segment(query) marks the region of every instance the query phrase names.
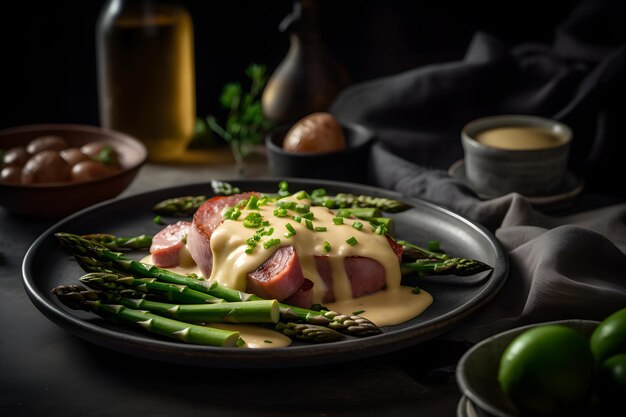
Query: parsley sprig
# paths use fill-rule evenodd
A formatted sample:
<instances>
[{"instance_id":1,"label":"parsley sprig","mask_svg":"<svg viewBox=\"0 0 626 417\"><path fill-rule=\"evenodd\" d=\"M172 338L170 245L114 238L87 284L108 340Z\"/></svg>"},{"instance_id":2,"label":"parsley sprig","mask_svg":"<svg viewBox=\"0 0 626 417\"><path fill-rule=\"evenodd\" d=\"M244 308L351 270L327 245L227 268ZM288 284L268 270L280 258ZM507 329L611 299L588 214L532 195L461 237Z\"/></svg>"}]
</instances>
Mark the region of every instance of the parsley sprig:
<instances>
[{"instance_id":1,"label":"parsley sprig","mask_svg":"<svg viewBox=\"0 0 626 417\"><path fill-rule=\"evenodd\" d=\"M250 82L250 89L246 93L241 83L237 82L230 82L225 85L220 96L220 105L229 112L223 124L220 124L215 116L209 115L206 119L207 124L211 130L221 137L228 143L235 159L238 173L243 176L245 159L249 155L253 145L260 143L265 132L271 127L271 123L264 117L260 97L267 80L266 69L264 65L252 64L244 71Z\"/></svg>"}]
</instances>

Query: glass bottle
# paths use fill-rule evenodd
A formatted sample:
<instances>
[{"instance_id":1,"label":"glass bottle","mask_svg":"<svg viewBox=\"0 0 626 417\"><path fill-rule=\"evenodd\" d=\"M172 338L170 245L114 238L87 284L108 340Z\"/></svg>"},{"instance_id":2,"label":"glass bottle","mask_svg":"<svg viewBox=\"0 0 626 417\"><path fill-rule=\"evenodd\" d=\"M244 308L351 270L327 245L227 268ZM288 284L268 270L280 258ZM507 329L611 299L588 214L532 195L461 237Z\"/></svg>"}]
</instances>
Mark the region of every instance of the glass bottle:
<instances>
[{"instance_id":1,"label":"glass bottle","mask_svg":"<svg viewBox=\"0 0 626 417\"><path fill-rule=\"evenodd\" d=\"M172 2L144 0L108 0L99 17L96 30L99 95L101 124L105 127L128 133L143 141L147 147L149 160L156 162L173 162L183 154L193 135L196 115L193 28L191 17L185 8Z\"/></svg>"},{"instance_id":2,"label":"glass bottle","mask_svg":"<svg viewBox=\"0 0 626 417\"><path fill-rule=\"evenodd\" d=\"M287 55L271 76L263 93L262 102L264 116L276 124L292 123L313 112L326 111L338 94L348 83L347 72L331 55L322 39L319 28L319 5L317 0L301 0L293 2L293 11L281 22L280 30L289 34L290 46Z\"/></svg>"}]
</instances>

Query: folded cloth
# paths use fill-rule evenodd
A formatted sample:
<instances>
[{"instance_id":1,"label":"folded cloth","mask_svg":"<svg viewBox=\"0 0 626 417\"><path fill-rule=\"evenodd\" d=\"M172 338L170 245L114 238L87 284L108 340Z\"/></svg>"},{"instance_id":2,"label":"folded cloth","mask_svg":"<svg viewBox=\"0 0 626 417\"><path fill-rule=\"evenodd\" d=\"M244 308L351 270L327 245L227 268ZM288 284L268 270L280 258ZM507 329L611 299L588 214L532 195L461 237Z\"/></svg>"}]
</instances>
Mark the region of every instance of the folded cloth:
<instances>
[{"instance_id":1,"label":"folded cloth","mask_svg":"<svg viewBox=\"0 0 626 417\"><path fill-rule=\"evenodd\" d=\"M463 61L426 66L400 74L355 85L344 91L329 110L341 120L361 123L376 131L378 143L373 147L369 164L369 179L372 184L443 205L480 223L495 233L510 258L510 273L503 289L484 309L444 337L475 342L503 330L531 323L573 318L600 320L619 308L626 306L626 186L606 179L620 179L626 142L621 130L626 108L622 103L626 87L626 35L619 41L602 38L603 44L592 43L585 34L598 32L588 29L618 19L612 2L583 2L558 30L554 46L520 45L510 50L493 36L483 33L476 34ZM462 156L460 131L465 123L477 117L508 113L541 115L563 121L574 130L570 168L586 179L587 190L612 196L618 203L569 215L545 214L538 211L522 196L514 193L484 202L462 183L448 175L446 169Z\"/></svg>"}]
</instances>

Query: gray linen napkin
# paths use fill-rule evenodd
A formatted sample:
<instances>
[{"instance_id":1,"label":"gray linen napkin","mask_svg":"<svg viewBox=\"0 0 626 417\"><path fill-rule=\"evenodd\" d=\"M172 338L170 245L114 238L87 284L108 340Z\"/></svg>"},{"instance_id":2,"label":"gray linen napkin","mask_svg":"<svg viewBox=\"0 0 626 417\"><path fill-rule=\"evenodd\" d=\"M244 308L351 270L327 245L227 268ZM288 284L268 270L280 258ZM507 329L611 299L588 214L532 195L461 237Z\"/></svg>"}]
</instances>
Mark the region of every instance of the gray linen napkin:
<instances>
[{"instance_id":1,"label":"gray linen napkin","mask_svg":"<svg viewBox=\"0 0 626 417\"><path fill-rule=\"evenodd\" d=\"M376 145L372 155L371 174L377 185L437 203L477 221L493 231L508 255L510 264L509 276L502 290L486 307L460 326L442 338L473 343L504 330L532 323L573 318L600 320L619 308L626 307L626 204L616 204L564 216L551 216L538 211L521 195L514 193L491 200L480 200L462 183L452 178L444 171L426 169L410 163ZM391 166L395 167L392 172L386 168Z\"/></svg>"}]
</instances>

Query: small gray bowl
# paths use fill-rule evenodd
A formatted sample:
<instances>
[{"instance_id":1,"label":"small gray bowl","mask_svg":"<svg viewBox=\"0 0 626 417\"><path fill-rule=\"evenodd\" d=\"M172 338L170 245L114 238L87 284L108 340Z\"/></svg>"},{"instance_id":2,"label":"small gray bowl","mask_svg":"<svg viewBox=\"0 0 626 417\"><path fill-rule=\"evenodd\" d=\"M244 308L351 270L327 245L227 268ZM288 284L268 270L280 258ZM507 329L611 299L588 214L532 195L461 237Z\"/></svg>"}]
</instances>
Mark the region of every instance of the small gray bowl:
<instances>
[{"instance_id":1,"label":"small gray bowl","mask_svg":"<svg viewBox=\"0 0 626 417\"><path fill-rule=\"evenodd\" d=\"M501 417L519 417L520 413L501 388L497 379L500 359L506 347L516 336L531 328L548 324L561 324L575 329L588 338L600 322L597 321L574 319L539 323L520 327L503 332L488 338L476 344L465 353L458 362L456 370L456 380L461 391L472 403L492 416Z\"/></svg>"},{"instance_id":2,"label":"small gray bowl","mask_svg":"<svg viewBox=\"0 0 626 417\"><path fill-rule=\"evenodd\" d=\"M341 181L348 182L363 183L367 182L367 168L371 146L375 138L373 131L359 124L341 122L347 144L346 148L340 151L324 153L299 153L286 151L282 148L284 137L291 126L287 125L278 127L269 132L265 140L267 151L269 168L272 175L278 177L292 177Z\"/></svg>"},{"instance_id":3,"label":"small gray bowl","mask_svg":"<svg viewBox=\"0 0 626 417\"><path fill-rule=\"evenodd\" d=\"M560 186L566 176L572 131L569 127L557 121L536 116L518 115L500 115L477 119L466 124L462 130L461 135L465 158L466 175L473 188L479 193L498 196L514 192L527 196L541 196L552 192ZM522 127L541 128L553 134L561 140L558 146L534 149L504 149L486 145L474 139L479 133L496 128L510 128L513 127Z\"/></svg>"}]
</instances>

